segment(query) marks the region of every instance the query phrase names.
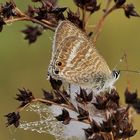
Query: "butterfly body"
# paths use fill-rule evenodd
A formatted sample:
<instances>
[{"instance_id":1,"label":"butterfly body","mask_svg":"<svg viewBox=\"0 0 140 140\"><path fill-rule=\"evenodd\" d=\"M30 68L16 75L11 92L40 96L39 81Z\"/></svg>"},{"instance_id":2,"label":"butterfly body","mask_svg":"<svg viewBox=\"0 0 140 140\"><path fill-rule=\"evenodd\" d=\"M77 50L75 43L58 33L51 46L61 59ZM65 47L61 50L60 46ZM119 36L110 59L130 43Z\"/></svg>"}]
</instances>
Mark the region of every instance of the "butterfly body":
<instances>
[{"instance_id":1,"label":"butterfly body","mask_svg":"<svg viewBox=\"0 0 140 140\"><path fill-rule=\"evenodd\" d=\"M49 75L53 77L54 79L58 79L68 83L77 85L83 88L86 88L91 89L95 92L100 92L113 85L116 80L113 74L110 70L106 62L103 58L98 52L93 45L91 40L86 36L86 34L77 27L70 22L68 21L61 21L56 30L54 37L52 56L52 59L50 63L48 71Z\"/></svg>"}]
</instances>

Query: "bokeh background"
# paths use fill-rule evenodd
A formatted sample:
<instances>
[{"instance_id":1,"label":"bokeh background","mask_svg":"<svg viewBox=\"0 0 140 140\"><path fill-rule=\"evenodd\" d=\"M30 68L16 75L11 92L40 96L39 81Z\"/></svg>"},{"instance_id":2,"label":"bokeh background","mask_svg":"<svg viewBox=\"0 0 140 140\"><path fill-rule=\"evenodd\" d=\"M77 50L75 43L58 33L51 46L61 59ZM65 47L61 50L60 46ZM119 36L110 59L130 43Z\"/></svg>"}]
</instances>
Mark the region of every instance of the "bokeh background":
<instances>
[{"instance_id":1,"label":"bokeh background","mask_svg":"<svg viewBox=\"0 0 140 140\"><path fill-rule=\"evenodd\" d=\"M18 91L17 90L18 88L22 88L24 87L31 90L37 96L42 97L42 93L41 89L50 89L48 81L46 80L47 70L51 55L51 39L54 33L50 31L46 31L37 41L35 44L30 45L23 39L24 37L20 31L25 28L25 25L32 23L22 22L18 22L4 27L3 33L0 33L0 140L33 140L31 139L38 140L38 139L45 140L53 140L54 138L46 134L41 134L33 132L15 129L10 129L5 127L5 119L3 116L8 113L15 110L18 105L14 98ZM140 18L133 18L129 19L125 17L123 11L120 10L113 13L108 17L106 21L102 32L97 44L97 48L104 57L108 63L111 69L113 68L123 54L124 50L127 52L127 57L129 69L134 70L140 70ZM131 85L131 89L133 90L137 89L140 97L140 75L133 73L125 74L127 73L122 73L121 76L116 85L121 97L121 103L123 104L124 100L123 96L127 83L126 79L129 78ZM139 129L137 133L131 140L140 140L140 116L135 115L133 120L134 122L135 129ZM75 9L74 5L72 0L59 0L59 5L65 7L69 6L71 9ZM24 10L30 2L24 0L20 1L16 0L18 7ZM90 24L93 25L102 13L101 11L91 17ZM129 2L133 2L135 5L138 12L140 13L140 0L126 0ZM26 114L26 119L32 120L33 115ZM126 69L125 63L123 63L117 68ZM104 1L100 0L103 5ZM2 0L0 2L6 2Z\"/></svg>"}]
</instances>

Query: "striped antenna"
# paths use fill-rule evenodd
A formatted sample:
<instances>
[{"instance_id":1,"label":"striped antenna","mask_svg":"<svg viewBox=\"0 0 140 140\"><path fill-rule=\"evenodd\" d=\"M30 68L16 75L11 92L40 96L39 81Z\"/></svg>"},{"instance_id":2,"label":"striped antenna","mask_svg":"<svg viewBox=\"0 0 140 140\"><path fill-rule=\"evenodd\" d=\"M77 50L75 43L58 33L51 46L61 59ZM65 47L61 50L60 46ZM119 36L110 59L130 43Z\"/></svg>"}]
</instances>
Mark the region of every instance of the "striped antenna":
<instances>
[{"instance_id":1,"label":"striped antenna","mask_svg":"<svg viewBox=\"0 0 140 140\"><path fill-rule=\"evenodd\" d=\"M127 70L120 70L120 72L127 72L140 74L140 71L134 70L129 70L125 69Z\"/></svg>"},{"instance_id":2,"label":"striped antenna","mask_svg":"<svg viewBox=\"0 0 140 140\"><path fill-rule=\"evenodd\" d=\"M113 70L116 70L117 68L120 64L121 63L125 60L125 62L126 62L125 58L126 60L126 53L123 53L123 54L117 63L114 67Z\"/></svg>"}]
</instances>

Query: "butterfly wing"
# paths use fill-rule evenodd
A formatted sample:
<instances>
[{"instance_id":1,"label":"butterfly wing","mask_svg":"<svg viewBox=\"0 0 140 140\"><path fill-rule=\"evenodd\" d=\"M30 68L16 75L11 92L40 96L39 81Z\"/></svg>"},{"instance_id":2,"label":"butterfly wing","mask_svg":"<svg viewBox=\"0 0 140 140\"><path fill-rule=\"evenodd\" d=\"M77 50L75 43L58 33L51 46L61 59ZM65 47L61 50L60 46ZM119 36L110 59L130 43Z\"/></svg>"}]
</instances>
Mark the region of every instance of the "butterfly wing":
<instances>
[{"instance_id":1,"label":"butterfly wing","mask_svg":"<svg viewBox=\"0 0 140 140\"><path fill-rule=\"evenodd\" d=\"M78 35L81 39L82 41L82 38L87 38L87 37L84 32L83 32L77 27L72 23L70 21L66 20L62 21L61 21L56 29L54 36L54 38L52 48L52 57L51 59L49 69L48 67L49 74L52 73L52 69L51 69L54 64L53 64L55 59L57 58L60 50L62 50L61 47L62 49L62 45L61 45L63 41L72 36L77 36L78 38Z\"/></svg>"},{"instance_id":2,"label":"butterfly wing","mask_svg":"<svg viewBox=\"0 0 140 140\"><path fill-rule=\"evenodd\" d=\"M54 77L56 76L57 78L67 82L77 84L81 86L82 87L90 87L94 85L98 87L102 84L100 83L103 82L106 80L107 76L111 73L109 68L106 62L93 46L91 42L86 38L82 38L78 36L71 36L67 37L62 41L60 45L61 47L54 57L53 65L55 69L56 69L60 72L57 74L56 74L52 72ZM56 65L58 64L56 63L61 62L61 66Z\"/></svg>"},{"instance_id":3,"label":"butterfly wing","mask_svg":"<svg viewBox=\"0 0 140 140\"><path fill-rule=\"evenodd\" d=\"M53 51L54 53L56 49L59 49L61 42L66 38L70 36L78 36L82 34L82 36L86 37L85 36L87 35L81 33L82 31L72 23L70 21L66 20L62 21L61 21L57 27L54 35L53 47Z\"/></svg>"},{"instance_id":4,"label":"butterfly wing","mask_svg":"<svg viewBox=\"0 0 140 140\"><path fill-rule=\"evenodd\" d=\"M84 32L83 32L69 21L62 21L58 26L55 33L54 38L53 47L52 58L48 71L50 76L54 77L53 78L68 82L68 83L77 84L82 87L91 88L95 88L97 89L103 86L103 85L107 79L107 78L111 73L111 72L106 62L103 58L98 52L95 48L90 40L85 34Z\"/></svg>"}]
</instances>

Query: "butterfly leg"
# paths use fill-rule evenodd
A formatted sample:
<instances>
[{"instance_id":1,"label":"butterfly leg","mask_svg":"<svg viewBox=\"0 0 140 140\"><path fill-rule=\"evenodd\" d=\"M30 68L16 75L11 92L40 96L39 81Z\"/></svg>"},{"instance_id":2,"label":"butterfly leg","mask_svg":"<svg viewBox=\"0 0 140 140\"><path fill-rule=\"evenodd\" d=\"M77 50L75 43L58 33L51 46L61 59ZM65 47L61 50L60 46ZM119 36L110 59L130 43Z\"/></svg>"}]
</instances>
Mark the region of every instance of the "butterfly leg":
<instances>
[{"instance_id":1,"label":"butterfly leg","mask_svg":"<svg viewBox=\"0 0 140 140\"><path fill-rule=\"evenodd\" d=\"M116 87L114 86L112 86L108 88L108 91L110 95L112 90L112 89L116 90Z\"/></svg>"}]
</instances>

